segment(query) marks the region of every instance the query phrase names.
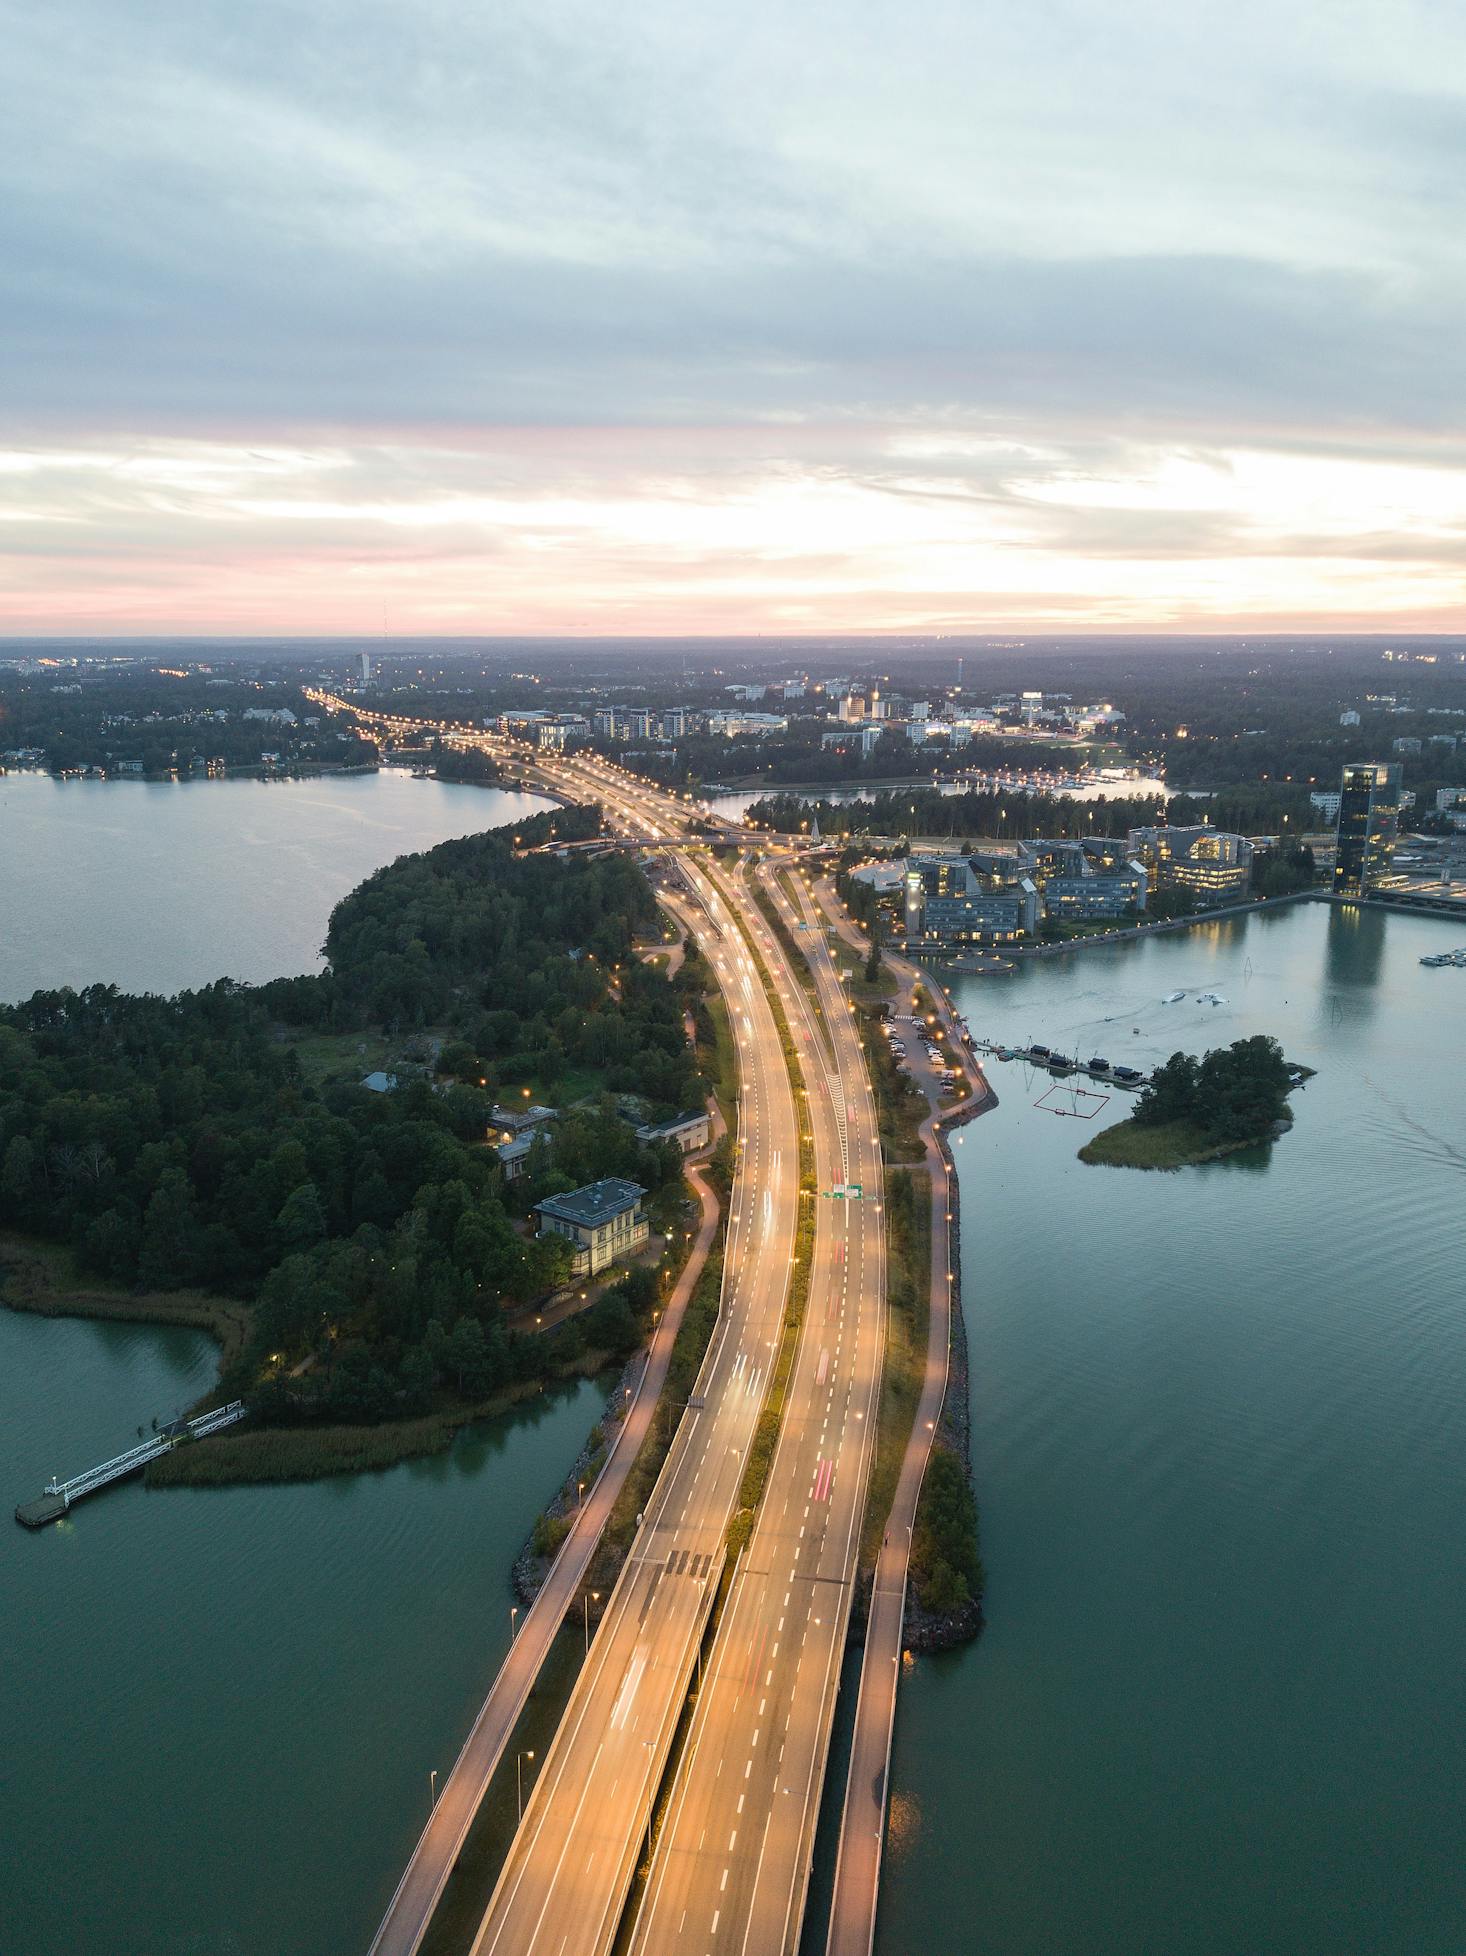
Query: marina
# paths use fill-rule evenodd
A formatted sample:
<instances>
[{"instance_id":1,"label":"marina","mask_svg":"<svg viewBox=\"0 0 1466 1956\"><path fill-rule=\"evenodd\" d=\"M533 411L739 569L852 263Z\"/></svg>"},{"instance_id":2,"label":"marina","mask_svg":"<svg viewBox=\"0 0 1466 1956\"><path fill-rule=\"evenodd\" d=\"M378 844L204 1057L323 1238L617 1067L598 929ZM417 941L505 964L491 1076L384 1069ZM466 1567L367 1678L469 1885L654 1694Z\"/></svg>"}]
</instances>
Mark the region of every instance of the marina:
<instances>
[{"instance_id":1,"label":"marina","mask_svg":"<svg viewBox=\"0 0 1466 1956\"><path fill-rule=\"evenodd\" d=\"M1449 967L1466 968L1466 945L1452 951L1421 956L1419 962L1423 967L1434 968Z\"/></svg>"},{"instance_id":2,"label":"marina","mask_svg":"<svg viewBox=\"0 0 1466 1956\"><path fill-rule=\"evenodd\" d=\"M1133 1090L1149 1084L1150 1073L1129 1066L1113 1064L1100 1055L1082 1061L1037 1043L1018 1046L1007 1046L982 1040L972 1040L975 1051L1002 1061L1020 1061L1056 1073L1079 1073Z\"/></svg>"}]
</instances>

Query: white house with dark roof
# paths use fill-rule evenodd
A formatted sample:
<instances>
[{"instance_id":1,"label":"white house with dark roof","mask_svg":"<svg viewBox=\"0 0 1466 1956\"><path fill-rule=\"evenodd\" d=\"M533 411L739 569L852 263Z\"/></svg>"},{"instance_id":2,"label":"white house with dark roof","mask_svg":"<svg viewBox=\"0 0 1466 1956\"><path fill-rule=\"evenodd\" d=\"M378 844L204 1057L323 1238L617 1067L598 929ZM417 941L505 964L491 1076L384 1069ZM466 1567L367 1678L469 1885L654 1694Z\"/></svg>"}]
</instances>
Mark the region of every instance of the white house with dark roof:
<instances>
[{"instance_id":1,"label":"white house with dark roof","mask_svg":"<svg viewBox=\"0 0 1466 1956\"><path fill-rule=\"evenodd\" d=\"M634 1130L637 1141L653 1145L663 1142L675 1142L684 1154L695 1152L707 1146L711 1137L711 1119L706 1109L683 1112L667 1122L641 1124Z\"/></svg>"},{"instance_id":2,"label":"white house with dark roof","mask_svg":"<svg viewBox=\"0 0 1466 1956\"><path fill-rule=\"evenodd\" d=\"M642 1186L621 1178L606 1178L580 1189L543 1199L535 1205L539 1236L555 1234L567 1239L576 1250L572 1270L576 1276L595 1275L612 1264L633 1255L647 1244L650 1227L640 1205L646 1192Z\"/></svg>"}]
</instances>

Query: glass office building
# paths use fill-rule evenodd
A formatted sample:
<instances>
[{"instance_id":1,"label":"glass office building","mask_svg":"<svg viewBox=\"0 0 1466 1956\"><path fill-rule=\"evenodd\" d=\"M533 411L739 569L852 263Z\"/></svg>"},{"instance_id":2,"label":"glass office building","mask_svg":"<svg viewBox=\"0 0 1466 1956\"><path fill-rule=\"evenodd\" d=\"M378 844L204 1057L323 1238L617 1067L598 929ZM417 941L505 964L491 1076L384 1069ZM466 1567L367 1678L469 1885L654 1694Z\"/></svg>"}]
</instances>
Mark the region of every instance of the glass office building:
<instances>
[{"instance_id":1,"label":"glass office building","mask_svg":"<svg viewBox=\"0 0 1466 1956\"><path fill-rule=\"evenodd\" d=\"M1361 896L1390 873L1398 832L1401 792L1401 769L1397 763L1355 763L1344 766L1340 790L1333 888L1335 894Z\"/></svg>"}]
</instances>

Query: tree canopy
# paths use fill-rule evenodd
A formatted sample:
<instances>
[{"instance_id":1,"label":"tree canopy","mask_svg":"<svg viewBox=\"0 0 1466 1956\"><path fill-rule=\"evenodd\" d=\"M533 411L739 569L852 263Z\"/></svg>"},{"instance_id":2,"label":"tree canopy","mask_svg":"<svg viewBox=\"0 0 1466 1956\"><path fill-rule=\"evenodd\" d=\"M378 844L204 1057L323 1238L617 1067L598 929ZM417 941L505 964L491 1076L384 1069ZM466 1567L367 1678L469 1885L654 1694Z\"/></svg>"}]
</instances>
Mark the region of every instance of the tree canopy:
<instances>
[{"instance_id":1,"label":"tree canopy","mask_svg":"<svg viewBox=\"0 0 1466 1956\"><path fill-rule=\"evenodd\" d=\"M1138 1096L1132 1118L1138 1126L1156 1126L1174 1122L1187 1122L1218 1142L1244 1140L1264 1135L1275 1122L1285 1117L1290 1071L1277 1040L1257 1034L1200 1057L1177 1052L1153 1073L1152 1080Z\"/></svg>"},{"instance_id":2,"label":"tree canopy","mask_svg":"<svg viewBox=\"0 0 1466 1956\"><path fill-rule=\"evenodd\" d=\"M633 934L656 918L643 874L622 854L518 854L512 843L595 826L594 812L568 810L400 859L346 897L329 920L324 973L249 987L227 980L171 998L127 995L110 986L43 992L0 1011L0 1224L71 1245L84 1267L115 1283L161 1289L200 1285L253 1300L257 1337L239 1384L259 1391L262 1409L355 1418L421 1410L436 1390L482 1394L557 1366L586 1327L571 1325L556 1341L515 1338L504 1326L504 1307L539 1295L565 1277L568 1246L515 1227L535 1195L616 1173L654 1190L681 1188L680 1156L638 1143L613 1096L634 1091L659 1116L702 1101L705 1091L683 1028L684 999L664 975L631 954ZM371 1093L353 1075L316 1085L300 1058L300 1036L385 1026L446 1028L436 1067L404 1072L395 1092ZM486 1135L494 1088L519 1077L547 1084L575 1073L577 1090L550 1148L532 1151L530 1176L508 1189ZM592 1329L624 1342L629 1321L624 1301Z\"/></svg>"}]
</instances>

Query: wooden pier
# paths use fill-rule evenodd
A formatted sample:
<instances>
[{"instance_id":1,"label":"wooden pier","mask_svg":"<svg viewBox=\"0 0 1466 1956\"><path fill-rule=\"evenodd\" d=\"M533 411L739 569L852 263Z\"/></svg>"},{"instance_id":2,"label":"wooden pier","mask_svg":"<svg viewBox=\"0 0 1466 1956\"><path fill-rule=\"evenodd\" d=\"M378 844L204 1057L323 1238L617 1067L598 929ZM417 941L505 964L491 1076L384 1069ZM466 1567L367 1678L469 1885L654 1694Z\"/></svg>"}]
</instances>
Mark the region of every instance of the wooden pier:
<instances>
[{"instance_id":1,"label":"wooden pier","mask_svg":"<svg viewBox=\"0 0 1466 1956\"><path fill-rule=\"evenodd\" d=\"M75 1502L144 1468L152 1460L186 1442L201 1439L245 1418L247 1410L244 1401L234 1401L189 1420L172 1422L135 1447L64 1482L53 1479L38 1498L18 1505L15 1512L17 1522L36 1530L64 1517Z\"/></svg>"}]
</instances>

